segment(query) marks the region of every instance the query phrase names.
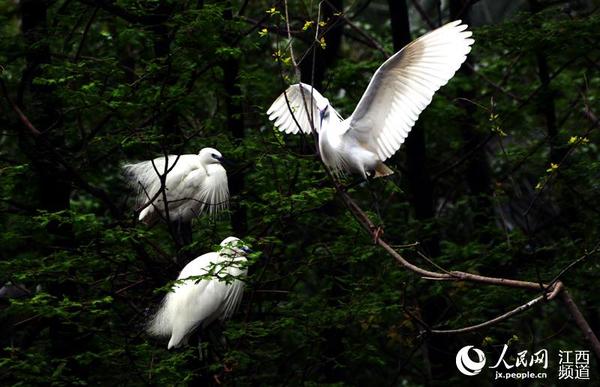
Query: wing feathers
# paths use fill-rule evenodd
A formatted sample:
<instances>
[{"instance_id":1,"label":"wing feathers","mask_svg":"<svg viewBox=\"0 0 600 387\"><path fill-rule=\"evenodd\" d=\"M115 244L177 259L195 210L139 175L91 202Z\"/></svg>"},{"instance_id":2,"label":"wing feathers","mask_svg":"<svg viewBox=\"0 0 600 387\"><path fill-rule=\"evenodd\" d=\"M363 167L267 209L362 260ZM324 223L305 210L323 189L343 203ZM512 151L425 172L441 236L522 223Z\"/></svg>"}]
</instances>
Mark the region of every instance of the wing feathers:
<instances>
[{"instance_id":1,"label":"wing feathers","mask_svg":"<svg viewBox=\"0 0 600 387\"><path fill-rule=\"evenodd\" d=\"M412 42L385 62L376 72L350 119L349 129L347 135L355 136L360 143L370 144L371 149L377 153L383 162L397 151L421 113L431 101L435 92L449 81L465 60L474 42L471 31L466 31L467 26L458 21L454 21L431 32Z\"/></svg>"},{"instance_id":2,"label":"wing feathers","mask_svg":"<svg viewBox=\"0 0 600 387\"><path fill-rule=\"evenodd\" d=\"M301 131L308 134L312 131L312 126L319 132L320 116L320 110L324 109L330 103L317 90L306 84L302 83L292 85L283 93L279 96L267 111L267 114L269 118L279 130L285 133L291 133L296 134ZM312 111L309 117L307 110Z\"/></svg>"}]
</instances>

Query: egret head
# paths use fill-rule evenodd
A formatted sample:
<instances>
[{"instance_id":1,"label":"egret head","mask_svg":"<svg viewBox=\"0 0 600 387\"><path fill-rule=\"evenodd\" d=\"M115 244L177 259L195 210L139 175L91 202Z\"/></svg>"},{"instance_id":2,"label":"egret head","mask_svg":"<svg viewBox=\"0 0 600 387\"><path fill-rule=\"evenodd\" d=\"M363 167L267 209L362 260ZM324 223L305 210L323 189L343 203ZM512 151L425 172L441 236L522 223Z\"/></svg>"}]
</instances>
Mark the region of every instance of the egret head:
<instances>
[{"instance_id":1,"label":"egret head","mask_svg":"<svg viewBox=\"0 0 600 387\"><path fill-rule=\"evenodd\" d=\"M232 236L230 236L223 240L220 244L221 248L221 252L232 254L236 256L245 256L252 252L240 239Z\"/></svg>"},{"instance_id":2,"label":"egret head","mask_svg":"<svg viewBox=\"0 0 600 387\"><path fill-rule=\"evenodd\" d=\"M329 101L328 99L323 97L323 98L317 101L317 107L321 112L327 110L330 105Z\"/></svg>"},{"instance_id":3,"label":"egret head","mask_svg":"<svg viewBox=\"0 0 600 387\"><path fill-rule=\"evenodd\" d=\"M223 159L223 157L219 151L213 148L211 148L207 147L200 150L199 155L203 164L206 164L221 163Z\"/></svg>"}]
</instances>

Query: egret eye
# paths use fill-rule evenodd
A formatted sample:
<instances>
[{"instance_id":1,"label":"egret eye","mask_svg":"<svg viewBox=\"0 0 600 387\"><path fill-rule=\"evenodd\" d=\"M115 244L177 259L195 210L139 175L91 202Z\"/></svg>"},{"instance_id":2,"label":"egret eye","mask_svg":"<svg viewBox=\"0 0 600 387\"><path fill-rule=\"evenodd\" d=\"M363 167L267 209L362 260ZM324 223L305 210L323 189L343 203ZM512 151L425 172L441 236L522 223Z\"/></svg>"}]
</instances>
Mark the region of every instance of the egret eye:
<instances>
[{"instance_id":1,"label":"egret eye","mask_svg":"<svg viewBox=\"0 0 600 387\"><path fill-rule=\"evenodd\" d=\"M321 111L320 112L320 123L322 126L324 120L328 118L329 114L328 105L326 108Z\"/></svg>"}]
</instances>

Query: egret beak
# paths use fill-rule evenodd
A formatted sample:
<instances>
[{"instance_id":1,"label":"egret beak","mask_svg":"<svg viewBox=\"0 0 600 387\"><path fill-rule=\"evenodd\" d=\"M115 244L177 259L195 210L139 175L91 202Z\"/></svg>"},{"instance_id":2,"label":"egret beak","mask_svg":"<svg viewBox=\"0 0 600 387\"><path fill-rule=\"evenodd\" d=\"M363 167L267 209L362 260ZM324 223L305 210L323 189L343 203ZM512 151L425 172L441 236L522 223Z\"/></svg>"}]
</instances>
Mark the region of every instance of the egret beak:
<instances>
[{"instance_id":1,"label":"egret beak","mask_svg":"<svg viewBox=\"0 0 600 387\"><path fill-rule=\"evenodd\" d=\"M254 251L248 247L247 246L243 246L242 248L241 246L241 249L244 253L249 254L253 253Z\"/></svg>"},{"instance_id":2,"label":"egret beak","mask_svg":"<svg viewBox=\"0 0 600 387\"><path fill-rule=\"evenodd\" d=\"M232 161L221 156L213 156L213 158L214 158L222 164L232 166L235 164Z\"/></svg>"},{"instance_id":3,"label":"egret beak","mask_svg":"<svg viewBox=\"0 0 600 387\"><path fill-rule=\"evenodd\" d=\"M327 110L327 106L325 109L321 110L320 111L320 122L319 126L322 127L322 124L324 119L326 115Z\"/></svg>"}]
</instances>

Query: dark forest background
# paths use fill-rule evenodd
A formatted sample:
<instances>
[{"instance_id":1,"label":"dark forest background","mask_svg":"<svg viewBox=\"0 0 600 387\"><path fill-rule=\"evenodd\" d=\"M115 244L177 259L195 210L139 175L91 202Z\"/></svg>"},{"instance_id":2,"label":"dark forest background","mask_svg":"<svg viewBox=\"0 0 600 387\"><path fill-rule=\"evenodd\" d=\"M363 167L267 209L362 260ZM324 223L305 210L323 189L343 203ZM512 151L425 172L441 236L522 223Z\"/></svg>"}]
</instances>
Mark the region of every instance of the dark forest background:
<instances>
[{"instance_id":1,"label":"dark forest background","mask_svg":"<svg viewBox=\"0 0 600 387\"><path fill-rule=\"evenodd\" d=\"M454 366L456 350L474 344L496 359L507 342L512 352L549 350L548 385L557 384L558 350L592 349L565 303L556 298L477 331L439 336L430 330L460 328L484 322L539 296L543 291L460 281L431 281L411 272L374 241L349 210L316 156L313 138L278 134L265 115L266 109L288 84L297 81L290 56L284 1L56 0L0 1L0 287L0 384L7 385L145 385L201 384L252 385L427 385L493 384L492 369L468 380ZM600 239L600 177L599 122L600 14L598 1L330 0L322 4L318 39L318 1L289 1L289 28L303 81L314 84L346 117L351 113L375 69L392 53L414 38L450 20L461 19L473 27L475 44L467 63L438 93L399 152L388 163L397 174L352 188L348 194L384 232L382 237L408 260L426 269L458 271L548 284L559 277L594 332L600 332L597 246ZM231 321L211 329L207 358L199 361L197 347L166 351L166 342L148 337L143 327L181 268L193 257L209 251L229 234L242 238L255 249L242 305ZM228 169L232 203L230 213L217 219L199 218L193 226L193 244L180 247L163 223L150 228L135 221L132 198L119 169L125 161L145 160L165 154L196 153L204 146L214 146L236 163ZM597 360L591 350L591 379L598 381Z\"/></svg>"}]
</instances>

